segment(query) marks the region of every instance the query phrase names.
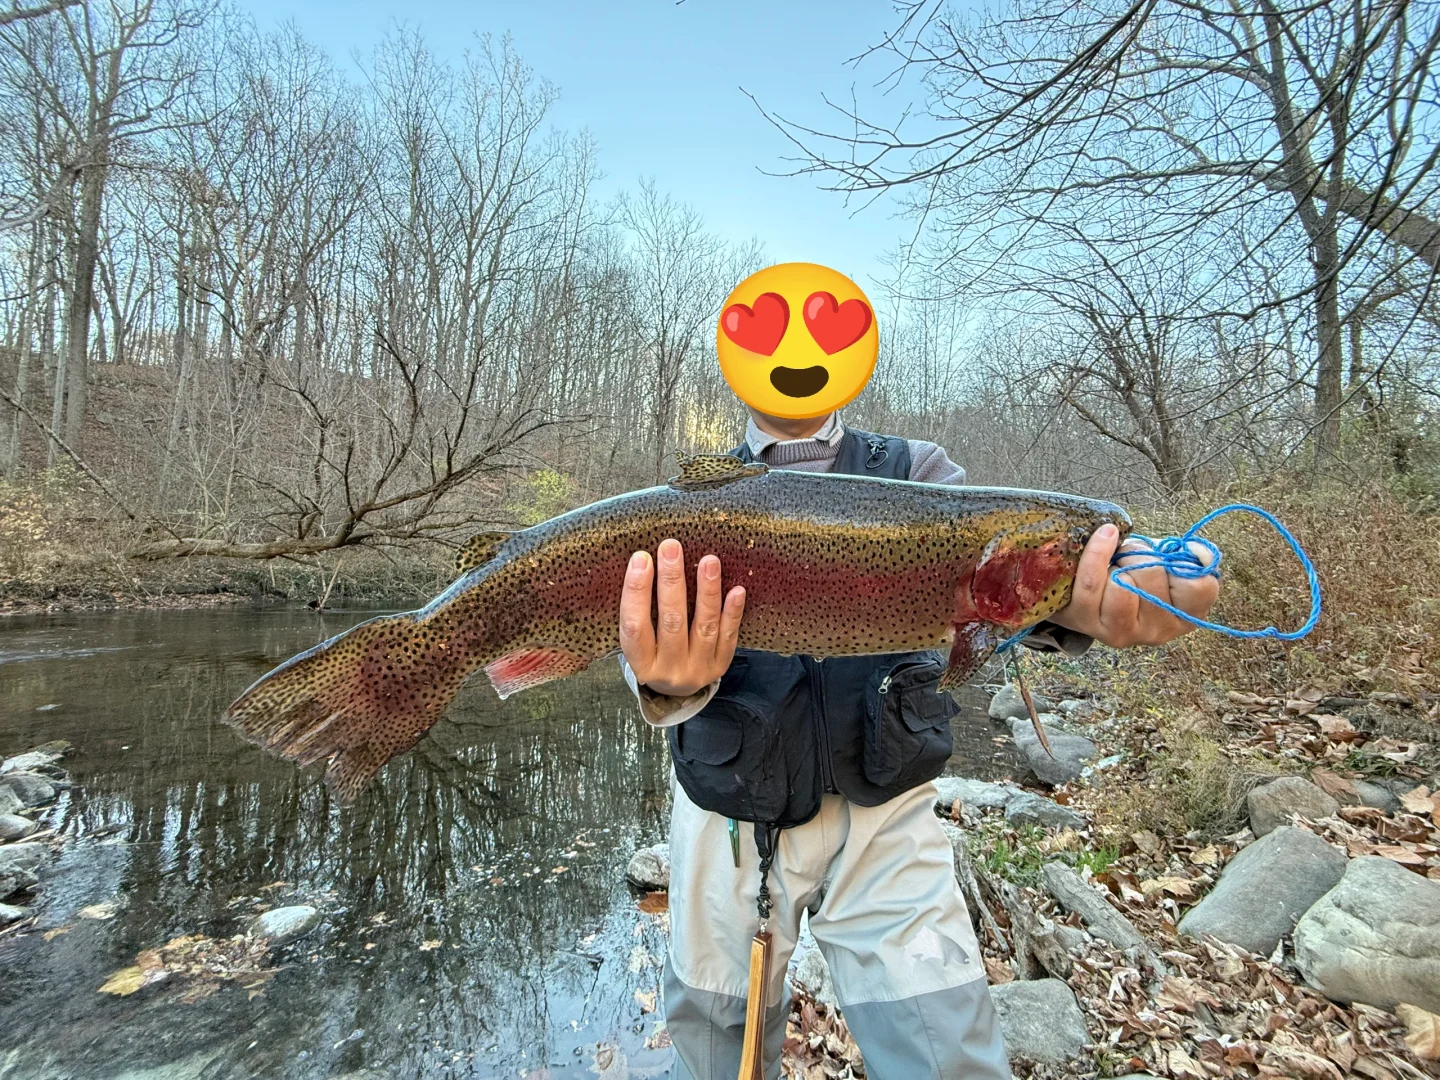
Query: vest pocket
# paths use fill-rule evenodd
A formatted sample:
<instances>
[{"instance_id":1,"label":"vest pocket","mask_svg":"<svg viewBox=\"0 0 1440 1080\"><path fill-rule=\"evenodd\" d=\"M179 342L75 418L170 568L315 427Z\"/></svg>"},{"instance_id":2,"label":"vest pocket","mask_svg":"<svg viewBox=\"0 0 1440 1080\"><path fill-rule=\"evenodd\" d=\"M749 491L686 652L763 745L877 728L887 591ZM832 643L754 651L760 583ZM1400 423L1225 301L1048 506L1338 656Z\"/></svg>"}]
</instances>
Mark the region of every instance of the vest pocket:
<instances>
[{"instance_id":1,"label":"vest pocket","mask_svg":"<svg viewBox=\"0 0 1440 1080\"><path fill-rule=\"evenodd\" d=\"M871 676L866 687L866 711L862 767L869 782L902 790L936 777L953 750L950 721L960 710L949 694L936 692L945 664L936 658L903 660L891 666L878 668Z\"/></svg>"},{"instance_id":2,"label":"vest pocket","mask_svg":"<svg viewBox=\"0 0 1440 1080\"><path fill-rule=\"evenodd\" d=\"M696 716L669 730L676 774L692 801L702 808L740 821L788 822L790 789L785 752L775 718L766 714L763 702L749 694L725 694L722 690Z\"/></svg>"}]
</instances>

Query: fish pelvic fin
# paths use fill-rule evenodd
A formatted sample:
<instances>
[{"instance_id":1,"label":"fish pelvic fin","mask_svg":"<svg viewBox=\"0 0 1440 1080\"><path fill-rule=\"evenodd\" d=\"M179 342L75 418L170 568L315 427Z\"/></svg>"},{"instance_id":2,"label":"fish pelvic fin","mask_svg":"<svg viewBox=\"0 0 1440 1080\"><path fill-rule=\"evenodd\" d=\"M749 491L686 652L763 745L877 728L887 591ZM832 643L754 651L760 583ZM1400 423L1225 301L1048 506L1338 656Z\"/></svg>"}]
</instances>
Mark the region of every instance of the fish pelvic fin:
<instances>
[{"instance_id":1,"label":"fish pelvic fin","mask_svg":"<svg viewBox=\"0 0 1440 1080\"><path fill-rule=\"evenodd\" d=\"M956 690L967 682L993 654L1001 639L991 624L976 621L955 624L954 636L947 667L938 684L939 691Z\"/></svg>"},{"instance_id":2,"label":"fish pelvic fin","mask_svg":"<svg viewBox=\"0 0 1440 1080\"><path fill-rule=\"evenodd\" d=\"M227 710L222 718L244 738L276 755L304 766L325 761L327 786L340 804L349 806L386 763L418 743L439 718L477 663L471 662L468 640L447 635L414 612L372 619L289 660L253 684Z\"/></svg>"},{"instance_id":3,"label":"fish pelvic fin","mask_svg":"<svg viewBox=\"0 0 1440 1080\"><path fill-rule=\"evenodd\" d=\"M507 654L486 665L485 671L498 695L502 700L514 693L577 673L589 665L590 659L564 649L545 647L534 647L520 649Z\"/></svg>"},{"instance_id":4,"label":"fish pelvic fin","mask_svg":"<svg viewBox=\"0 0 1440 1080\"><path fill-rule=\"evenodd\" d=\"M677 455L680 474L667 480L668 485L676 490L688 491L717 487L748 477L762 475L768 471L768 466L758 462L746 462L732 455L682 455Z\"/></svg>"},{"instance_id":5,"label":"fish pelvic fin","mask_svg":"<svg viewBox=\"0 0 1440 1080\"><path fill-rule=\"evenodd\" d=\"M489 562L494 556L501 545L513 535L510 531L490 531L476 534L463 543L457 552L455 568L457 575L462 575Z\"/></svg>"}]
</instances>

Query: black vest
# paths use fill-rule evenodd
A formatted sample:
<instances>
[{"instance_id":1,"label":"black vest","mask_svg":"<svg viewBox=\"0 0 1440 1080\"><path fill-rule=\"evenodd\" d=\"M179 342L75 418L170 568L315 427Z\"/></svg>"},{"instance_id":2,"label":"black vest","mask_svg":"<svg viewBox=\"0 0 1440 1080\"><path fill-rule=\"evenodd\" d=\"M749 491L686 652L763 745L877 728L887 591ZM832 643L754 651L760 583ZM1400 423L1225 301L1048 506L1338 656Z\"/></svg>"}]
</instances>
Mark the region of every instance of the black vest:
<instances>
[{"instance_id":1,"label":"black vest","mask_svg":"<svg viewBox=\"0 0 1440 1080\"><path fill-rule=\"evenodd\" d=\"M823 793L838 793L860 805L875 806L940 775L952 751L950 720L959 710L949 695L935 692L946 661L935 651L820 659L740 649L722 679L716 695L698 715L667 730L677 778L693 803L733 819L786 827L802 824L818 812ZM846 429L833 472L908 480L911 458L906 440ZM731 452L747 461L754 459L746 444Z\"/></svg>"}]
</instances>

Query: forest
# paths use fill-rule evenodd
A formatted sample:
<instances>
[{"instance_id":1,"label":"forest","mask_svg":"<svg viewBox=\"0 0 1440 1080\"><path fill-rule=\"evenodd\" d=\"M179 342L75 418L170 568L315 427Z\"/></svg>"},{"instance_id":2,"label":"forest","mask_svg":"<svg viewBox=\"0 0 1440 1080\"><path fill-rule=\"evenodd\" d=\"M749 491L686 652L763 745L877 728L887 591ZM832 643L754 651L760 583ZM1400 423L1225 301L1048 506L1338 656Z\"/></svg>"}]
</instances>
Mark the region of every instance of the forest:
<instances>
[{"instance_id":1,"label":"forest","mask_svg":"<svg viewBox=\"0 0 1440 1080\"><path fill-rule=\"evenodd\" d=\"M353 78L294 28L272 32L210 0L59 2L5 13L0 41L0 568L17 588L46 577L132 590L138 579L197 580L279 564L311 583L442 563L476 527L519 524L669 475L669 454L733 445L744 418L713 360L717 306L733 283L768 261L763 236L740 245L717 238L683 196L642 181L618 200L596 197L596 145L546 119L558 89L500 38L478 37L458 65L438 60L419 31L394 29ZM858 61L869 77L902 80L923 98L926 127L913 136L897 116L858 116L835 106L832 127L802 127L766 110L795 148L777 168L860 201L884 190L898 195L914 226L886 281L867 284L880 312L881 361L870 387L845 415L858 424L942 443L975 481L1066 490L1163 507L1235 484L1382 492L1428 514L1437 483L1434 271L1440 260L1434 54L1440 36L1435 4L1386 0L1244 12L1224 4L1019 1L1001 14L961 17L934 3L900 4L894 33Z\"/></svg>"}]
</instances>

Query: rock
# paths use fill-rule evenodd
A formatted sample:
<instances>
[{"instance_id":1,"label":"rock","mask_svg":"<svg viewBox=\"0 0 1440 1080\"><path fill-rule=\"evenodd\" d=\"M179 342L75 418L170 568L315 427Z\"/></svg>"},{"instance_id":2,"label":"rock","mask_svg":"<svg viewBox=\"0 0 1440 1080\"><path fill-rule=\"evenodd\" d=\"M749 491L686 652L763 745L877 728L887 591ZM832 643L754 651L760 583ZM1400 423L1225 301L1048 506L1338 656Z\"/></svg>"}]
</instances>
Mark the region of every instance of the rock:
<instances>
[{"instance_id":1,"label":"rock","mask_svg":"<svg viewBox=\"0 0 1440 1080\"><path fill-rule=\"evenodd\" d=\"M1079 722L1088 722L1093 716L1095 709L1093 702L1081 699L1064 699L1057 704L1056 709L1069 720Z\"/></svg>"},{"instance_id":2,"label":"rock","mask_svg":"<svg viewBox=\"0 0 1440 1080\"><path fill-rule=\"evenodd\" d=\"M937 792L937 811L947 815L956 798L966 806L976 810L1003 809L1014 796L1020 793L1020 789L1011 784L995 783L957 777L942 777L935 781Z\"/></svg>"},{"instance_id":3,"label":"rock","mask_svg":"<svg viewBox=\"0 0 1440 1080\"><path fill-rule=\"evenodd\" d=\"M1401 803L1396 793L1383 785L1359 779L1350 781L1358 793L1362 805L1379 809L1388 814L1397 813L1401 808Z\"/></svg>"},{"instance_id":4,"label":"rock","mask_svg":"<svg viewBox=\"0 0 1440 1080\"><path fill-rule=\"evenodd\" d=\"M14 814L0 814L0 841L11 841L20 840L34 832L38 827L36 823L27 818Z\"/></svg>"},{"instance_id":5,"label":"rock","mask_svg":"<svg viewBox=\"0 0 1440 1080\"><path fill-rule=\"evenodd\" d=\"M988 714L992 719L1003 721L1016 717L1024 717L1028 719L1029 714L1018 688L1013 684L1007 683L993 696L988 709ZM1031 697L1037 713L1053 711L1054 704L1039 694L1032 693Z\"/></svg>"},{"instance_id":6,"label":"rock","mask_svg":"<svg viewBox=\"0 0 1440 1080\"><path fill-rule=\"evenodd\" d=\"M16 771L0 775L0 788L9 788L19 799L24 807L33 807L43 805L55 800L56 788L49 779L31 772Z\"/></svg>"},{"instance_id":7,"label":"rock","mask_svg":"<svg viewBox=\"0 0 1440 1080\"><path fill-rule=\"evenodd\" d=\"M654 891L668 890L670 864L668 843L661 843L637 851L631 858L626 869L626 877L633 884L641 888Z\"/></svg>"},{"instance_id":8,"label":"rock","mask_svg":"<svg viewBox=\"0 0 1440 1080\"><path fill-rule=\"evenodd\" d=\"M1073 869L1060 862L1048 862L1042 868L1042 878L1046 889L1061 906L1080 915L1093 935L1123 950L1147 945L1143 938L1127 918L1110 905L1100 891L1085 882Z\"/></svg>"},{"instance_id":9,"label":"rock","mask_svg":"<svg viewBox=\"0 0 1440 1080\"><path fill-rule=\"evenodd\" d=\"M1270 956L1283 936L1292 932L1297 919L1340 881L1346 870L1347 855L1307 830L1283 825L1238 852L1225 867L1216 886L1182 918L1178 930L1195 938L1205 933L1263 956Z\"/></svg>"},{"instance_id":10,"label":"rock","mask_svg":"<svg viewBox=\"0 0 1440 1080\"><path fill-rule=\"evenodd\" d=\"M270 945L277 948L288 944L313 931L322 922L322 916L316 908L306 905L295 905L270 910L261 914L251 921L247 934L252 937L263 937L269 940Z\"/></svg>"},{"instance_id":11,"label":"rock","mask_svg":"<svg viewBox=\"0 0 1440 1080\"><path fill-rule=\"evenodd\" d=\"M71 744L62 740L39 746L25 753L0 761L0 774L16 771L27 771L43 766L53 765L64 757L71 750Z\"/></svg>"},{"instance_id":12,"label":"rock","mask_svg":"<svg viewBox=\"0 0 1440 1080\"><path fill-rule=\"evenodd\" d=\"M974 866L969 854L964 831L948 821L941 820L941 827L951 845L956 877L966 904L973 929L979 932L983 915L988 917L988 911L975 873Z\"/></svg>"},{"instance_id":13,"label":"rock","mask_svg":"<svg viewBox=\"0 0 1440 1080\"><path fill-rule=\"evenodd\" d=\"M1033 771L1043 782L1053 787L1067 783L1080 777L1085 764L1098 755L1097 747L1092 741L1081 736L1067 733L1047 722L1045 716L1041 719L1054 756L1047 752L1041 744L1029 717L1011 719L1011 735Z\"/></svg>"},{"instance_id":14,"label":"rock","mask_svg":"<svg viewBox=\"0 0 1440 1080\"><path fill-rule=\"evenodd\" d=\"M1262 837L1274 829L1291 823L1292 815L1298 814L1308 819L1313 820L1334 815L1339 809L1339 802L1302 776L1284 776L1249 791L1247 802L1251 828L1257 837Z\"/></svg>"},{"instance_id":15,"label":"rock","mask_svg":"<svg viewBox=\"0 0 1440 1080\"><path fill-rule=\"evenodd\" d=\"M45 844L32 842L6 845L0 848L0 871L10 866L33 871L49 856L49 849Z\"/></svg>"},{"instance_id":16,"label":"rock","mask_svg":"<svg viewBox=\"0 0 1440 1080\"><path fill-rule=\"evenodd\" d=\"M34 888L38 883L38 878L32 870L23 867L12 865L0 865L0 902L17 893Z\"/></svg>"},{"instance_id":17,"label":"rock","mask_svg":"<svg viewBox=\"0 0 1440 1080\"><path fill-rule=\"evenodd\" d=\"M1085 827L1086 821L1080 814L1041 796L1027 792L1020 792L1006 805L1006 820L1015 825L1038 825L1049 828L1060 829L1069 828L1078 830Z\"/></svg>"},{"instance_id":18,"label":"rock","mask_svg":"<svg viewBox=\"0 0 1440 1080\"><path fill-rule=\"evenodd\" d=\"M1390 1011L1401 1001L1440 1014L1440 886L1381 856L1361 856L1350 861L1339 884L1314 904L1301 919L1294 933L1295 963L1308 983L1327 996L1341 1002L1357 1001Z\"/></svg>"},{"instance_id":19,"label":"rock","mask_svg":"<svg viewBox=\"0 0 1440 1080\"><path fill-rule=\"evenodd\" d=\"M29 912L24 908L0 903L0 927L19 920L28 916Z\"/></svg>"},{"instance_id":20,"label":"rock","mask_svg":"<svg viewBox=\"0 0 1440 1080\"><path fill-rule=\"evenodd\" d=\"M0 786L0 814L7 815L13 815L25 808L24 804L17 794L8 787Z\"/></svg>"},{"instance_id":21,"label":"rock","mask_svg":"<svg viewBox=\"0 0 1440 1080\"><path fill-rule=\"evenodd\" d=\"M1057 924L1055 932L1057 939L1067 952L1073 954L1080 954L1084 952L1092 939L1084 930L1063 924Z\"/></svg>"},{"instance_id":22,"label":"rock","mask_svg":"<svg viewBox=\"0 0 1440 1080\"><path fill-rule=\"evenodd\" d=\"M1010 1059L1023 1058L1039 1063L1061 1065L1078 1056L1089 1039L1083 1015L1070 986L1058 979L1048 978L1031 981L1016 981L991 987L991 992Z\"/></svg>"}]
</instances>

